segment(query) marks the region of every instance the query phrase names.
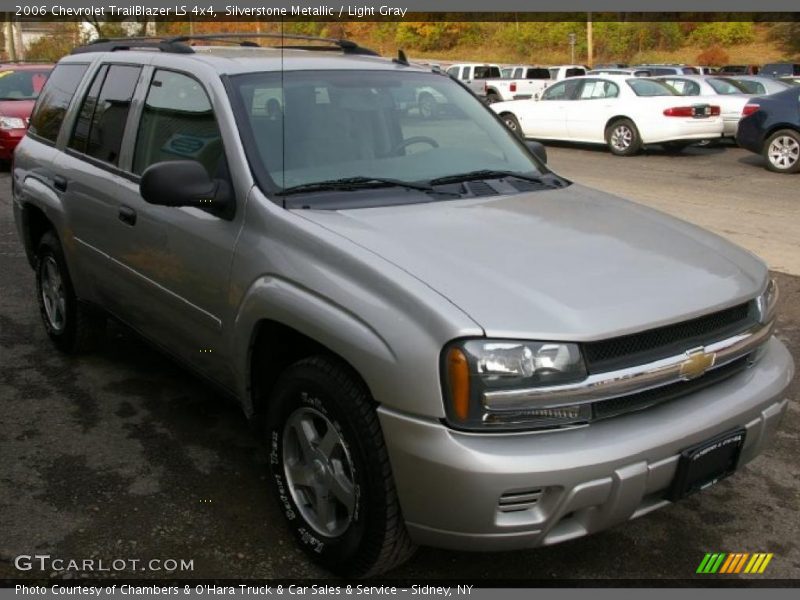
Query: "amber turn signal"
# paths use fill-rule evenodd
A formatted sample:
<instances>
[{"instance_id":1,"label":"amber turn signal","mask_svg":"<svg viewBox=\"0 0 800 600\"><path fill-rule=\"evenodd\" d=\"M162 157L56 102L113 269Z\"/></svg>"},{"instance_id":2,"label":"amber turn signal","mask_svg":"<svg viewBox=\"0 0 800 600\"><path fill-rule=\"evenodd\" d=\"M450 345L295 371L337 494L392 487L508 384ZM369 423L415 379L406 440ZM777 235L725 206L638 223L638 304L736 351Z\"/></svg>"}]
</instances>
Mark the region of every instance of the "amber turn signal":
<instances>
[{"instance_id":1,"label":"amber turn signal","mask_svg":"<svg viewBox=\"0 0 800 600\"><path fill-rule=\"evenodd\" d=\"M447 359L447 368L450 397L452 403L453 413L458 420L462 421L466 421L469 415L469 366L468 361L463 351L457 348L453 348L448 352Z\"/></svg>"}]
</instances>

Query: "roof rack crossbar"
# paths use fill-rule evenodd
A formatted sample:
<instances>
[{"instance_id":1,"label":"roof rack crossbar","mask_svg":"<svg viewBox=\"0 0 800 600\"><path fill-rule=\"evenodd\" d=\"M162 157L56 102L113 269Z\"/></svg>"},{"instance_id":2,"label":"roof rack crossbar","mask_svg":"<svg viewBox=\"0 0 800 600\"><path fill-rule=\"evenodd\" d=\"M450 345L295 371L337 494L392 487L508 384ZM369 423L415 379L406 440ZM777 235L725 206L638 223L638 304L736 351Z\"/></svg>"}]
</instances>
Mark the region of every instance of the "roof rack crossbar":
<instances>
[{"instance_id":1,"label":"roof rack crossbar","mask_svg":"<svg viewBox=\"0 0 800 600\"><path fill-rule=\"evenodd\" d=\"M357 54L378 56L378 52L362 47L350 40L295 34L267 33L244 33L227 33L167 36L150 36L111 38L101 38L73 49L72 54L94 52L128 50L141 48L154 49L164 52L175 53L194 53L192 46L187 42L196 41L228 41L232 43L237 39L241 39L238 45L245 47L258 47L258 44L250 40L254 38L263 38L318 42L329 44L334 47L330 48L313 45L290 45L272 46L277 48L312 50L340 50L346 54Z\"/></svg>"}]
</instances>

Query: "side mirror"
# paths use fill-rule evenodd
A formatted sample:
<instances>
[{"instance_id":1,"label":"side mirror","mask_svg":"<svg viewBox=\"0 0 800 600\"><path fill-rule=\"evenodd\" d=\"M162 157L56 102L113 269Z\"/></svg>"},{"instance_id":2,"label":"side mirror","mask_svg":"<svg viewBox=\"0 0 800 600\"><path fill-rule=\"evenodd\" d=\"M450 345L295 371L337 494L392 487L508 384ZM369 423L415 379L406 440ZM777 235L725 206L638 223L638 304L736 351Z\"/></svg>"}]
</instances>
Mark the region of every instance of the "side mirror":
<instances>
[{"instance_id":1,"label":"side mirror","mask_svg":"<svg viewBox=\"0 0 800 600\"><path fill-rule=\"evenodd\" d=\"M176 160L156 163L148 167L142 175L140 182L140 193L144 200L150 204L175 207L188 206L224 211L232 201L230 186L225 181L211 179L203 165L195 160Z\"/></svg>"},{"instance_id":2,"label":"side mirror","mask_svg":"<svg viewBox=\"0 0 800 600\"><path fill-rule=\"evenodd\" d=\"M547 164L547 153L546 149L543 144L539 142L530 140L527 140L524 142L529 152L539 159L542 163Z\"/></svg>"}]
</instances>

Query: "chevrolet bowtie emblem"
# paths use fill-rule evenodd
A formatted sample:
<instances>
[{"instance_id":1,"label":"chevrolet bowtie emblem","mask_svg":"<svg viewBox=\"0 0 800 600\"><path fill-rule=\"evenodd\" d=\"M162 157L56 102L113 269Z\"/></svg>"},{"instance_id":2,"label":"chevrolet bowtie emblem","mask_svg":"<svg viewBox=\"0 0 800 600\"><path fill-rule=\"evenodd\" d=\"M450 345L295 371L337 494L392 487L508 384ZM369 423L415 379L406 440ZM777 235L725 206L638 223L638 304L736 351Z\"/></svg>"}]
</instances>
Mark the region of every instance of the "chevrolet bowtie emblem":
<instances>
[{"instance_id":1,"label":"chevrolet bowtie emblem","mask_svg":"<svg viewBox=\"0 0 800 600\"><path fill-rule=\"evenodd\" d=\"M687 358L680 366L680 375L683 379L688 380L694 379L703 375L708 370L714 366L716 357L716 353L710 352L706 352L704 348L700 347L686 352Z\"/></svg>"}]
</instances>

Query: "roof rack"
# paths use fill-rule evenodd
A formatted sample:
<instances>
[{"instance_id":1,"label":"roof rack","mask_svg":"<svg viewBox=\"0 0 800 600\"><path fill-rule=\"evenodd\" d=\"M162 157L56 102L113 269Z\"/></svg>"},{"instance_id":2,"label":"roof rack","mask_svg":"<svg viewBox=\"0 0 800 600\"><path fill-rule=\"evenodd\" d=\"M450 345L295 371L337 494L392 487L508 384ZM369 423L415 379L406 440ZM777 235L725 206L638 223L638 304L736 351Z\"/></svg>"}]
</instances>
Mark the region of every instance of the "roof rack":
<instances>
[{"instance_id":1,"label":"roof rack","mask_svg":"<svg viewBox=\"0 0 800 600\"><path fill-rule=\"evenodd\" d=\"M213 34L186 35L166 37L140 37L100 38L85 45L74 48L72 54L91 52L110 52L137 49L151 49L163 52L184 54L195 53L190 42L195 41L212 41L232 43L244 47L261 47L258 43L249 40L253 38L264 38L319 42L331 45L330 46L304 45L280 45L271 47L276 48L320 51L341 51L346 54L380 56L377 52L360 46L352 41L344 39L327 38L305 35L273 33L221 33Z\"/></svg>"}]
</instances>

